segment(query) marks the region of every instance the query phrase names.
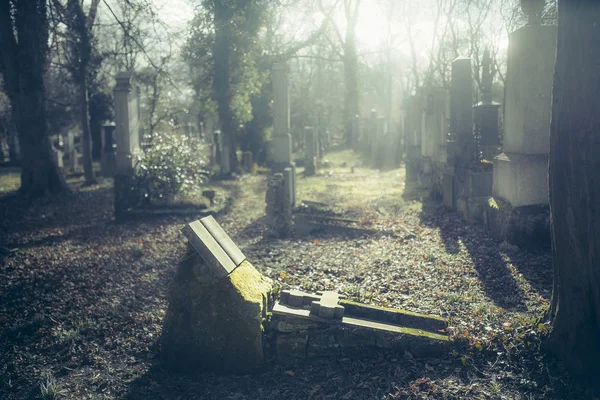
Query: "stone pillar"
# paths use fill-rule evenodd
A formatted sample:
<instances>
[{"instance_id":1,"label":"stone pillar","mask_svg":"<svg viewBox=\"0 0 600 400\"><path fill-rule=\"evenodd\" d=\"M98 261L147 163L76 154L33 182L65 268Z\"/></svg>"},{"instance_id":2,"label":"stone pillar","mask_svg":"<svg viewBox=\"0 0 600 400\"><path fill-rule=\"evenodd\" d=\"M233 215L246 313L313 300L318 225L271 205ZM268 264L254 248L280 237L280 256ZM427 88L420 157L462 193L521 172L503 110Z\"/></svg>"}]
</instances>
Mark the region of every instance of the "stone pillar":
<instances>
[{"instance_id":1,"label":"stone pillar","mask_svg":"<svg viewBox=\"0 0 600 400\"><path fill-rule=\"evenodd\" d=\"M549 143L552 104L551 104L557 31L555 26L527 25L512 33L509 38L506 85L503 152L494 159L494 181L493 190L494 196L508 202L514 207L548 204L548 165Z\"/></svg>"},{"instance_id":2,"label":"stone pillar","mask_svg":"<svg viewBox=\"0 0 600 400\"><path fill-rule=\"evenodd\" d=\"M304 127L305 149L305 176L311 176L315 174L317 169L317 160L318 146L316 132L315 128L311 127Z\"/></svg>"},{"instance_id":3,"label":"stone pillar","mask_svg":"<svg viewBox=\"0 0 600 400\"><path fill-rule=\"evenodd\" d=\"M557 31L556 26L541 26L539 19L539 14L544 2L537 4L521 2L525 12L529 14L529 23L511 34L509 38L504 113L503 152L493 159L493 197L484 213L486 225L492 236L520 245L550 245L549 214L548 161L552 103L552 97Z\"/></svg>"},{"instance_id":4,"label":"stone pillar","mask_svg":"<svg viewBox=\"0 0 600 400\"><path fill-rule=\"evenodd\" d=\"M116 169L116 146L114 136L116 126L115 128L114 122L113 124L104 124L101 129L102 148L101 159L101 172L103 177L114 177Z\"/></svg>"},{"instance_id":5,"label":"stone pillar","mask_svg":"<svg viewBox=\"0 0 600 400\"><path fill-rule=\"evenodd\" d=\"M129 209L137 204L139 197L138 193L133 190L132 183L136 158L140 151L139 93L134 83L133 74L129 72L123 72L116 75L116 85L113 92L114 96L115 124L116 157L114 183L115 216L118 221L125 218Z\"/></svg>"},{"instance_id":6,"label":"stone pillar","mask_svg":"<svg viewBox=\"0 0 600 400\"><path fill-rule=\"evenodd\" d=\"M452 68L450 94L450 101L449 130L447 146L447 167L444 173L443 186L443 196L444 204L450 209L460 211L464 209L465 187L467 172L471 162L474 158L476 149L473 134L473 83L470 57L458 57L452 63Z\"/></svg>"},{"instance_id":7,"label":"stone pillar","mask_svg":"<svg viewBox=\"0 0 600 400\"><path fill-rule=\"evenodd\" d=\"M272 171L276 174L281 173L284 181L285 188L282 193L283 197L278 200L284 202L283 208L285 211L281 215L288 220L285 223L291 227L292 210L295 204L295 190L296 186L295 177L295 164L292 160L292 139L290 133L290 123L288 81L288 68L286 64L282 63L276 63L273 67L272 75L273 87L273 136L271 141L273 162L272 165ZM281 193L273 188L272 193ZM270 197L268 193L267 203ZM281 230L273 227L274 230ZM269 204L266 209L269 210Z\"/></svg>"},{"instance_id":8,"label":"stone pillar","mask_svg":"<svg viewBox=\"0 0 600 400\"><path fill-rule=\"evenodd\" d=\"M421 134L422 114L422 108L420 103L420 99L418 95L412 95L407 100L406 108L407 116L405 126L406 164L406 182L415 182L418 180L419 164L421 156L420 141Z\"/></svg>"},{"instance_id":9,"label":"stone pillar","mask_svg":"<svg viewBox=\"0 0 600 400\"><path fill-rule=\"evenodd\" d=\"M290 133L289 101L288 84L288 68L286 64L282 63L276 63L273 67L273 76L272 80L273 84L273 135L272 139L273 153L273 166L272 168L274 172L281 172L292 164L292 141Z\"/></svg>"},{"instance_id":10,"label":"stone pillar","mask_svg":"<svg viewBox=\"0 0 600 400\"><path fill-rule=\"evenodd\" d=\"M427 92L423 127L421 139L421 162L419 176L419 186L434 190L434 196L440 196L441 192L441 185L445 163L445 146L447 131L447 94L445 90L441 88L431 89Z\"/></svg>"}]
</instances>

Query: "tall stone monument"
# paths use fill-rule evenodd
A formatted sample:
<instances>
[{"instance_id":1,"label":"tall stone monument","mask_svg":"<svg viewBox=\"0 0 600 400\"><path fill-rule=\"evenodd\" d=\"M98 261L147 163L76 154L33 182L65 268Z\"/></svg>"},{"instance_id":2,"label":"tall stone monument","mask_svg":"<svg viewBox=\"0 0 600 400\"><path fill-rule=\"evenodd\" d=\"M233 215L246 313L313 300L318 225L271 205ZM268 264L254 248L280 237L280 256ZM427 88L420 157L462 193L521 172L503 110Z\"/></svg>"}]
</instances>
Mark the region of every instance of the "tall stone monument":
<instances>
[{"instance_id":1,"label":"tall stone monument","mask_svg":"<svg viewBox=\"0 0 600 400\"><path fill-rule=\"evenodd\" d=\"M413 95L406 99L406 106L405 106L407 114L405 121L405 130L406 174L405 178L406 182L414 182L418 180L419 167L420 163L422 118L422 108L419 94Z\"/></svg>"},{"instance_id":2,"label":"tall stone monument","mask_svg":"<svg viewBox=\"0 0 600 400\"><path fill-rule=\"evenodd\" d=\"M292 166L292 140L290 132L289 100L288 85L288 66L284 63L275 63L272 70L273 94L273 136L271 145L273 150L273 161L272 170L276 173L282 173L284 169Z\"/></svg>"},{"instance_id":3,"label":"tall stone monument","mask_svg":"<svg viewBox=\"0 0 600 400\"><path fill-rule=\"evenodd\" d=\"M444 173L443 188L443 199L446 206L453 210L459 209L459 199L465 195L463 183L465 182L468 168L475 155L475 143L473 135L473 82L470 58L461 56L455 59L452 64L450 95L450 108L449 129L447 145L447 167Z\"/></svg>"},{"instance_id":4,"label":"tall stone monument","mask_svg":"<svg viewBox=\"0 0 600 400\"><path fill-rule=\"evenodd\" d=\"M134 83L133 72L123 72L116 75L116 85L113 92L114 96L115 125L116 157L114 183L115 219L120 220L125 218L129 209L137 204L139 197L131 186L136 158L140 150L140 116L139 88Z\"/></svg>"},{"instance_id":5,"label":"tall stone monument","mask_svg":"<svg viewBox=\"0 0 600 400\"><path fill-rule=\"evenodd\" d=\"M548 227L548 162L554 68L555 63L557 27L541 25L540 17L545 1L533 0L522 0L522 10L529 16L529 23L511 34L509 40L506 83L503 152L494 158L493 175L493 198L486 222L492 234L515 243L529 242L531 238L548 238L546 231Z\"/></svg>"},{"instance_id":6,"label":"tall stone monument","mask_svg":"<svg viewBox=\"0 0 600 400\"><path fill-rule=\"evenodd\" d=\"M279 215L279 210L292 210L296 203L296 171L295 164L292 159L292 138L290 132L289 99L288 84L288 66L283 63L275 63L272 70L273 92L273 137L271 141L272 161L271 169L273 174L270 181L277 181L276 176L283 176L283 189L276 189L277 185L270 188L267 197L267 216L274 214ZM291 225L292 212L286 212L282 214L286 220L284 225ZM277 224L268 222L270 231L280 231ZM276 221L278 218L267 218L268 221Z\"/></svg>"},{"instance_id":7,"label":"tall stone monument","mask_svg":"<svg viewBox=\"0 0 600 400\"><path fill-rule=\"evenodd\" d=\"M447 91L441 88L428 89L426 96L426 104L424 112L423 121L421 143L421 160L419 174L419 186L431 189L434 197L441 197L443 172L445 167L445 152L446 138L448 130L447 126L448 118L448 98Z\"/></svg>"}]
</instances>

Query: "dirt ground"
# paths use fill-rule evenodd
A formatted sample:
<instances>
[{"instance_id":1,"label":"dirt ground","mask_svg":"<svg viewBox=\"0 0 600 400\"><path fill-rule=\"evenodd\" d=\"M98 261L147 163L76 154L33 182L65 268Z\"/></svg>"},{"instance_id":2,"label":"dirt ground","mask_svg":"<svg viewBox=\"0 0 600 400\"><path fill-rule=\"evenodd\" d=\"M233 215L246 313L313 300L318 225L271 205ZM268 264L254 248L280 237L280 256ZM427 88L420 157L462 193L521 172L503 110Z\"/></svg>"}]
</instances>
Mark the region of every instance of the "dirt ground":
<instances>
[{"instance_id":1,"label":"dirt ground","mask_svg":"<svg viewBox=\"0 0 600 400\"><path fill-rule=\"evenodd\" d=\"M378 354L362 359L316 359L292 365L269 364L255 375L175 374L162 369L157 356L162 321L167 307L166 290L187 244L179 229L194 216L166 216L117 224L113 220L111 180L80 190L78 178L71 178L72 193L32 202L15 196L15 171L0 173L0 398L5 399L315 399L565 399L591 398L590 394L577 387L559 364L539 351L548 327L539 319L547 308L552 288L551 256L548 250L527 251L490 239L479 226L469 226L415 189L404 185L404 168L381 172L364 166L360 158L347 150L328 154L326 166L313 177L298 176L298 199L328 203L339 215L357 220L357 225L373 233L310 236L276 239L264 237L266 175L245 175L233 181L212 182L219 192L232 198L232 205L216 218L257 268L284 289L295 288L307 291L334 290L359 301L444 316L448 321L455 350L438 359L418 359L409 354Z\"/></svg>"}]
</instances>

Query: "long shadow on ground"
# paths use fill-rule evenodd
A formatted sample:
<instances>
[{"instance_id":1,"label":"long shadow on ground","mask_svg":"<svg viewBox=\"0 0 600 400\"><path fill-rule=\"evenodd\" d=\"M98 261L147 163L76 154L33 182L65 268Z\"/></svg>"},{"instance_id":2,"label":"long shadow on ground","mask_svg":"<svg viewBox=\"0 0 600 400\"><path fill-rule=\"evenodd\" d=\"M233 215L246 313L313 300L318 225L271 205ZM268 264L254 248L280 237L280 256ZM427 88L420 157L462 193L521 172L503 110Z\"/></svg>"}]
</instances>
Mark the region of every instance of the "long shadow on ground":
<instances>
[{"instance_id":1,"label":"long shadow on ground","mask_svg":"<svg viewBox=\"0 0 600 400\"><path fill-rule=\"evenodd\" d=\"M516 266L518 272L522 269L520 265L515 265L516 262L527 262L528 257L515 257L508 261L503 257L500 243L489 237L480 226L467 225L456 213L447 212L443 205L425 199L420 217L422 223L426 226L439 229L442 241L448 253L453 254L459 254L461 243L465 247L473 263L486 294L497 306L510 310L519 310L525 308L525 298L523 290L519 285L517 274L508 267L509 262Z\"/></svg>"}]
</instances>

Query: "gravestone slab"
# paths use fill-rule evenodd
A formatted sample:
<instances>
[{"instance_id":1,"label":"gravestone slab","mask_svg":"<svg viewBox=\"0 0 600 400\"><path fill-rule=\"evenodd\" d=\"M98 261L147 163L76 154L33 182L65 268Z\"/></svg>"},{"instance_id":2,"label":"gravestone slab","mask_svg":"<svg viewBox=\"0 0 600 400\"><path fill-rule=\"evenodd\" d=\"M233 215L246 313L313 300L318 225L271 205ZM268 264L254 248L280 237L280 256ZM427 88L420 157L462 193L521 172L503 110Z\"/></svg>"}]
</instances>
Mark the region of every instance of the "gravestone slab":
<instances>
[{"instance_id":1,"label":"gravestone slab","mask_svg":"<svg viewBox=\"0 0 600 400\"><path fill-rule=\"evenodd\" d=\"M226 233L214 219L211 215L200 220L194 221L183 228L182 232L194 248L206 261L213 269L215 279L222 279L228 275L245 260L245 256Z\"/></svg>"},{"instance_id":2,"label":"gravestone slab","mask_svg":"<svg viewBox=\"0 0 600 400\"><path fill-rule=\"evenodd\" d=\"M189 242L187 253L180 263L169 293L169 305L164 321L162 336L160 340L162 362L169 369L185 372L212 371L252 373L263 364L263 324L266 320L268 304L272 287L271 281L263 276L246 260L244 255L212 217L207 217L189 224L182 230Z\"/></svg>"}]
</instances>

